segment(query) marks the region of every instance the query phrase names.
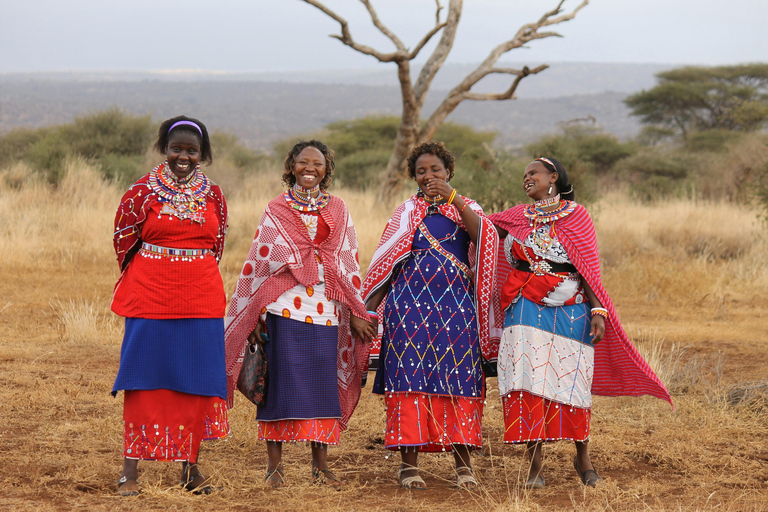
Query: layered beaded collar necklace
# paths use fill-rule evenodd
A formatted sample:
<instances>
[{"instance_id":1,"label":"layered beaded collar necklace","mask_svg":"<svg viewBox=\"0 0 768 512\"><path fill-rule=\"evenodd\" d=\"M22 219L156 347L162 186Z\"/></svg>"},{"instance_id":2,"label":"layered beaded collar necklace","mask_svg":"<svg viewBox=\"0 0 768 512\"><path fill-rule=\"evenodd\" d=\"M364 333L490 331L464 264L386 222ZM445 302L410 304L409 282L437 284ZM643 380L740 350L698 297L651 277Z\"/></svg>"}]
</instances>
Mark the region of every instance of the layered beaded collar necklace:
<instances>
[{"instance_id":1,"label":"layered beaded collar necklace","mask_svg":"<svg viewBox=\"0 0 768 512\"><path fill-rule=\"evenodd\" d=\"M288 202L289 206L297 210L304 212L316 211L326 206L329 202L330 196L327 192L320 190L319 184L311 189L305 189L297 184L284 193L284 199ZM314 192L319 192L316 197L311 197Z\"/></svg>"},{"instance_id":2,"label":"layered beaded collar necklace","mask_svg":"<svg viewBox=\"0 0 768 512\"><path fill-rule=\"evenodd\" d=\"M552 222L565 217L575 210L576 204L575 202L566 200L561 200L559 205L555 210L549 211L544 211L537 204L527 206L524 212L525 217L530 220L530 226Z\"/></svg>"},{"instance_id":3,"label":"layered beaded collar necklace","mask_svg":"<svg viewBox=\"0 0 768 512\"><path fill-rule=\"evenodd\" d=\"M211 190L211 184L206 175L199 171L199 164L186 180L181 181L170 171L167 161L154 168L149 177L149 184L151 188L157 195L163 207L160 213L176 216L181 220L189 219L202 224L205 220L207 197Z\"/></svg>"}]
</instances>

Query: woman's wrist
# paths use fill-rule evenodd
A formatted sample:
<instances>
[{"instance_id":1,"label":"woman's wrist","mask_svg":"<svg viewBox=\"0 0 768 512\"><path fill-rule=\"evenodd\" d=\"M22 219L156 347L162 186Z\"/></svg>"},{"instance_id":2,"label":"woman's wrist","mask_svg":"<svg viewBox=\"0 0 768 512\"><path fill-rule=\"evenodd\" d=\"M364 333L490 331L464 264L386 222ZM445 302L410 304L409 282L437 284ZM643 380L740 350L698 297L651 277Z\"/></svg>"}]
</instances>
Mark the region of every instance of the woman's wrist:
<instances>
[{"instance_id":1,"label":"woman's wrist","mask_svg":"<svg viewBox=\"0 0 768 512\"><path fill-rule=\"evenodd\" d=\"M453 204L453 202L457 194L456 189L453 189L451 193L447 202L449 204Z\"/></svg>"},{"instance_id":2,"label":"woman's wrist","mask_svg":"<svg viewBox=\"0 0 768 512\"><path fill-rule=\"evenodd\" d=\"M600 316L606 319L608 318L608 310L602 307L592 307L591 310L591 314L593 317L596 316Z\"/></svg>"}]
</instances>

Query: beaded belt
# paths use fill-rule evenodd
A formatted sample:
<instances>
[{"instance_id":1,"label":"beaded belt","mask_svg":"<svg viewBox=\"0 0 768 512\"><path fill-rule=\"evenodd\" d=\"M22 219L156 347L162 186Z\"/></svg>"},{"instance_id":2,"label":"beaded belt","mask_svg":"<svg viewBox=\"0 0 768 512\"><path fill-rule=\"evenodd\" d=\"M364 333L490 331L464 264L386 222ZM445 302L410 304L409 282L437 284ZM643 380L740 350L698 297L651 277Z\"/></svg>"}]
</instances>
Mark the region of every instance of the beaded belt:
<instances>
[{"instance_id":1,"label":"beaded belt","mask_svg":"<svg viewBox=\"0 0 768 512\"><path fill-rule=\"evenodd\" d=\"M167 248L146 243L142 243L142 246L139 252L142 256L152 258L161 258L166 257L170 258L174 261L191 261L196 258L202 259L207 255L213 252L209 249L185 249Z\"/></svg>"},{"instance_id":2,"label":"beaded belt","mask_svg":"<svg viewBox=\"0 0 768 512\"><path fill-rule=\"evenodd\" d=\"M537 271L542 270L546 273L576 273L577 269L574 265L570 264L559 263L543 260L536 262L536 268L532 270L530 262L523 260L517 260L517 265L515 269L520 271L537 273Z\"/></svg>"}]
</instances>

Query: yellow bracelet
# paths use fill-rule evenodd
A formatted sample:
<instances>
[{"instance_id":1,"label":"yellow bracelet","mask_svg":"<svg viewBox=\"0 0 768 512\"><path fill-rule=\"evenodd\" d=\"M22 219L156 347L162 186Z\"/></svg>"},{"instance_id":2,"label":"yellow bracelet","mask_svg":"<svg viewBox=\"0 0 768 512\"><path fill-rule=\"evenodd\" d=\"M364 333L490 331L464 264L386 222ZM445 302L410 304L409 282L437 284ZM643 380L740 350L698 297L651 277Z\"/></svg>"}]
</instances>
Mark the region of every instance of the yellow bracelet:
<instances>
[{"instance_id":1,"label":"yellow bracelet","mask_svg":"<svg viewBox=\"0 0 768 512\"><path fill-rule=\"evenodd\" d=\"M453 190L448 200L448 204L452 204L454 199L456 195L456 189L453 189Z\"/></svg>"}]
</instances>

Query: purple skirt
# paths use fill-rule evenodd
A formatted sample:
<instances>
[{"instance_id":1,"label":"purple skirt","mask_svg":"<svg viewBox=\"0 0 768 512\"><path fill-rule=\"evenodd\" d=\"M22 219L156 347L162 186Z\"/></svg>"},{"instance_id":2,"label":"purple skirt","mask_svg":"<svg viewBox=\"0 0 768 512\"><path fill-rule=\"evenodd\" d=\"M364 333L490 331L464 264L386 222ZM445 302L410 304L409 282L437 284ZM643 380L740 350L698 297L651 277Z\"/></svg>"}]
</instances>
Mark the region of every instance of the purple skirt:
<instances>
[{"instance_id":1,"label":"purple skirt","mask_svg":"<svg viewBox=\"0 0 768 512\"><path fill-rule=\"evenodd\" d=\"M337 371L338 327L315 325L284 318L268 313L266 319L266 323L269 340L264 346L268 367L268 381L265 405L257 409L257 420L269 421L293 419L341 418L341 410L338 389Z\"/></svg>"}]
</instances>

